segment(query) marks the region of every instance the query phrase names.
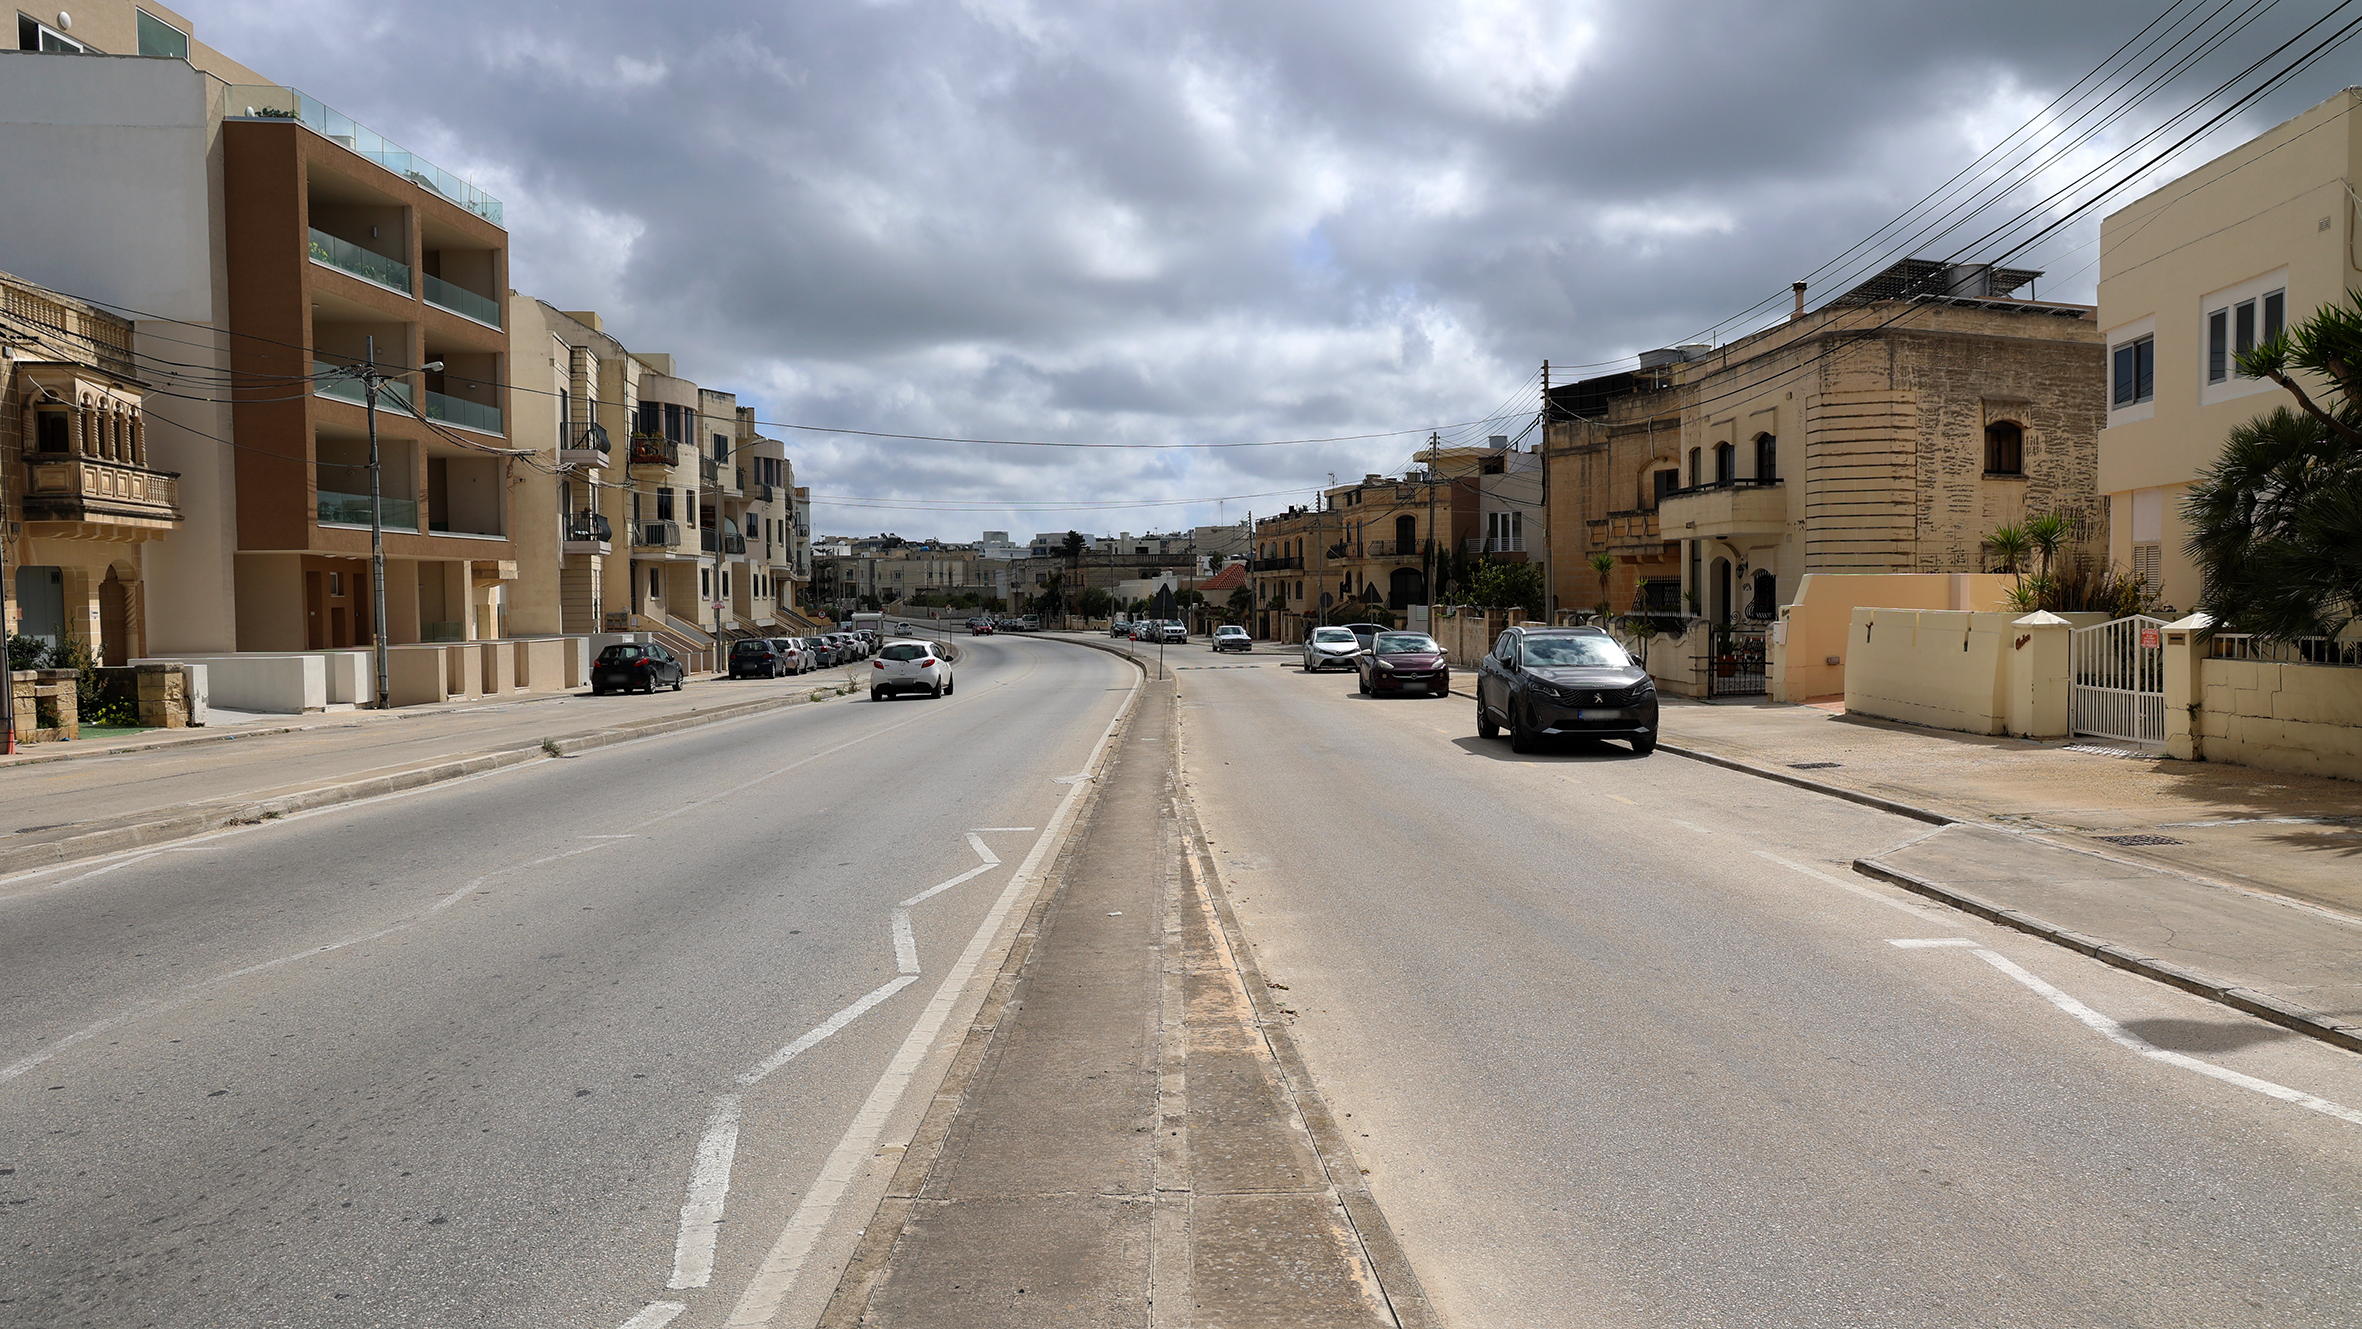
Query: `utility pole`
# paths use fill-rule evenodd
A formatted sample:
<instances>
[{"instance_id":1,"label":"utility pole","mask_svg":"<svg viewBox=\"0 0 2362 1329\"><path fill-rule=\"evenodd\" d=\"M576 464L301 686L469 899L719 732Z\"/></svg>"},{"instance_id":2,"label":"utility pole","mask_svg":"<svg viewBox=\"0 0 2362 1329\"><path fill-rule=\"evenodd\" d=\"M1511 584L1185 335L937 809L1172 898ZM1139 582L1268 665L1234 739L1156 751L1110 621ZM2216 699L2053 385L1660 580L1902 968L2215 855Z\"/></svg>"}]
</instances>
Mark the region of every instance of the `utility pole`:
<instances>
[{"instance_id":1,"label":"utility pole","mask_svg":"<svg viewBox=\"0 0 2362 1329\"><path fill-rule=\"evenodd\" d=\"M1545 622L1555 626L1555 600L1554 559L1552 536L1550 480L1547 425L1549 413L1548 399L1550 368L1546 358L1541 365L1541 399L1538 428L1541 437L1539 446L1541 479Z\"/></svg>"},{"instance_id":2,"label":"utility pole","mask_svg":"<svg viewBox=\"0 0 2362 1329\"><path fill-rule=\"evenodd\" d=\"M374 336L366 338L364 364L347 368L348 375L358 380L364 388L368 438L371 512L373 640L376 704L379 710L389 709L390 682L387 635L386 589L380 447L377 423L377 401L379 393L395 375L380 371L374 363ZM439 372L444 366L438 360L421 367L424 372Z\"/></svg>"},{"instance_id":3,"label":"utility pole","mask_svg":"<svg viewBox=\"0 0 2362 1329\"><path fill-rule=\"evenodd\" d=\"M1434 629L1433 607L1437 600L1438 583L1441 566L1440 547L1436 538L1435 506L1438 456L1440 441L1439 432L1431 431L1426 482L1428 502L1427 543L1425 564L1427 569L1425 591L1430 611L1427 631L1432 633Z\"/></svg>"},{"instance_id":4,"label":"utility pole","mask_svg":"<svg viewBox=\"0 0 2362 1329\"><path fill-rule=\"evenodd\" d=\"M16 524L8 519L4 488L6 474L5 467L0 467L0 752L13 756L18 750L15 721L14 662L7 645L15 633L16 624L8 617L9 589L13 584L7 576L7 556L9 547L15 536ZM0 349L0 382L13 371L9 368L14 355Z\"/></svg>"}]
</instances>

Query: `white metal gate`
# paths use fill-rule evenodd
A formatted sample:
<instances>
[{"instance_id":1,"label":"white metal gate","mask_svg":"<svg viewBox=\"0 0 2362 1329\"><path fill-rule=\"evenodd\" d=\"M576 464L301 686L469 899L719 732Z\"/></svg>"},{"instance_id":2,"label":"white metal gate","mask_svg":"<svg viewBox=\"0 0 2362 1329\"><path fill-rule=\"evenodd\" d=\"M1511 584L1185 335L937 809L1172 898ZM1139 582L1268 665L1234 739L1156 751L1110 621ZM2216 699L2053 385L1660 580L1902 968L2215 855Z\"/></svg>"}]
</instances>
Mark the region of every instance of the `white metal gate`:
<instances>
[{"instance_id":1,"label":"white metal gate","mask_svg":"<svg viewBox=\"0 0 2362 1329\"><path fill-rule=\"evenodd\" d=\"M2165 741L2162 632L2166 620L2149 616L2134 616L2070 631L2071 729L2075 735L2092 735L2161 746Z\"/></svg>"}]
</instances>

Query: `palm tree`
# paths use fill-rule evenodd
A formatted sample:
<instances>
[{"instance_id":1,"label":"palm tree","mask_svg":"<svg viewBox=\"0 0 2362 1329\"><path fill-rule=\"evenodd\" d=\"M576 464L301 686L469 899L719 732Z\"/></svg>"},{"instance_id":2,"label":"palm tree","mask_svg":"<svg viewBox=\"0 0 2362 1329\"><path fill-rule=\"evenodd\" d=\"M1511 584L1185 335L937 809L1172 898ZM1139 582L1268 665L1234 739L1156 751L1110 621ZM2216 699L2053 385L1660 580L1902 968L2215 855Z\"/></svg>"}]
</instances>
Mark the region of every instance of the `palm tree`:
<instances>
[{"instance_id":1,"label":"palm tree","mask_svg":"<svg viewBox=\"0 0 2362 1329\"><path fill-rule=\"evenodd\" d=\"M1993 558L2001 565L1995 570L2017 575L2022 586L2024 564L2033 548L2024 528L2017 523L2009 523L1996 528L1988 537L1986 542Z\"/></svg>"},{"instance_id":2,"label":"palm tree","mask_svg":"<svg viewBox=\"0 0 2362 1329\"><path fill-rule=\"evenodd\" d=\"M2051 511L2026 520L2023 528L2026 539L2041 560L2040 576L2046 580L2051 577L2056 559L2072 532L2072 520L2063 514Z\"/></svg>"},{"instance_id":3,"label":"palm tree","mask_svg":"<svg viewBox=\"0 0 2362 1329\"><path fill-rule=\"evenodd\" d=\"M1601 622L1605 622L1610 613L1609 596L1609 580L1616 563L1615 556L1603 550L1594 553L1587 562L1599 578L1601 600L1598 606L1598 611Z\"/></svg>"}]
</instances>

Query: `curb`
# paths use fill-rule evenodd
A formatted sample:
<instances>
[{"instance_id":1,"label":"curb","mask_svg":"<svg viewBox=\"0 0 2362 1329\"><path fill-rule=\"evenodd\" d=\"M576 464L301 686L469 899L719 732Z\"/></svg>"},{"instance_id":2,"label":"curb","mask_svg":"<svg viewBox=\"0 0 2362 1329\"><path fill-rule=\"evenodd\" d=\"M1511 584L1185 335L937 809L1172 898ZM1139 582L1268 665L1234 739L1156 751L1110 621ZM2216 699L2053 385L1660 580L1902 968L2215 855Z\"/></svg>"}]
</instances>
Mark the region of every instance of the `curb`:
<instances>
[{"instance_id":1,"label":"curb","mask_svg":"<svg viewBox=\"0 0 2362 1329\"><path fill-rule=\"evenodd\" d=\"M409 790L555 756L571 756L609 746L810 703L806 696L785 696L743 702L632 724L547 738L523 745L481 752L425 766L236 805L186 805L139 823L102 829L39 844L0 849L0 875L53 866L198 835L217 830Z\"/></svg>"},{"instance_id":2,"label":"curb","mask_svg":"<svg viewBox=\"0 0 2362 1329\"><path fill-rule=\"evenodd\" d=\"M2340 1023L2326 1015L2269 994L2223 982L2171 962L2156 959L1935 882L1863 858L1854 860L1851 867L1857 872L2099 960L2112 966L2155 980L2351 1052L2362 1052L2362 1028Z\"/></svg>"}]
</instances>

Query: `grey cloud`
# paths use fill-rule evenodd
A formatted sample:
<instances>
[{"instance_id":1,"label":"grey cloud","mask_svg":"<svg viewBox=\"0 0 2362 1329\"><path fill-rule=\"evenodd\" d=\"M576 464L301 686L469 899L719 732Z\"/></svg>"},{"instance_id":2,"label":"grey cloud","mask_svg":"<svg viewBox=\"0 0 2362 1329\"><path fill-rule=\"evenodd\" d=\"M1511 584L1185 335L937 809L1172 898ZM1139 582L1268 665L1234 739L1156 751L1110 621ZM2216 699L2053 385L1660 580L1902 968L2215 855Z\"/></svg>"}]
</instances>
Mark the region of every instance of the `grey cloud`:
<instances>
[{"instance_id":1,"label":"grey cloud","mask_svg":"<svg viewBox=\"0 0 2362 1329\"><path fill-rule=\"evenodd\" d=\"M767 418L926 434L1165 442L1340 435L1483 419L1548 357L1561 371L1687 337L1818 267L1956 169L2156 15L2156 5L1988 3L1963 9L1858 0L1670 5L1222 0L1202 5L921 0L876 4L412 4L400 8L188 0L203 38L505 195L518 286L566 308L598 307L632 346L673 352L701 382L737 390ZM1002 449L790 434L800 476L821 493L978 502L1152 500L1298 487L1400 465L1419 438L1196 453ZM1211 519L1209 506L1134 514L821 512L829 529L1130 528ZM2329 6L2285 3L2154 105L2176 107ZM2334 59L2244 117L2225 145L2320 99L2344 80ZM2045 295L2089 298L2088 224L2033 253L2058 279Z\"/></svg>"}]
</instances>

